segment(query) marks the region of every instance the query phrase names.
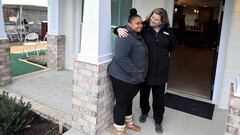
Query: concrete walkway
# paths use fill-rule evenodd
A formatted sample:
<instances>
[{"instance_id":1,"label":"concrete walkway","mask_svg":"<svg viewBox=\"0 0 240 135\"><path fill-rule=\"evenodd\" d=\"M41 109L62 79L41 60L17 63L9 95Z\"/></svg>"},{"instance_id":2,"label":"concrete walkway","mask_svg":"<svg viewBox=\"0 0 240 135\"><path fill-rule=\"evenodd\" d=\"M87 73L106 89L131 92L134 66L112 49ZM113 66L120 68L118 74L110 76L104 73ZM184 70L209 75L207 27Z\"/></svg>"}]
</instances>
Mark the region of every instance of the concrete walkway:
<instances>
[{"instance_id":1,"label":"concrete walkway","mask_svg":"<svg viewBox=\"0 0 240 135\"><path fill-rule=\"evenodd\" d=\"M45 71L40 72L18 77L12 80L12 84L2 88L5 89L11 93L17 93L17 95L22 95L28 98L27 101L34 101L34 106L35 110L40 112L45 113L54 119L58 122L62 117L66 117L69 125L71 122L71 110L72 106L71 102L72 92L72 71L68 70L56 71ZM166 107L166 111L164 116L163 127L164 132L163 135L224 135L226 116L227 118L227 110L215 109L214 113L213 120L209 120L172 109ZM142 131L136 132L129 130L129 135L156 135L154 127L154 121L152 117L152 111L148 114L150 115L147 120L144 124L137 122L140 115L139 99L139 95L137 95L134 100L133 109L135 116L135 123L141 126ZM113 126L111 126L103 132L103 135L113 135ZM74 131L68 135L81 135ZM55 117L54 113L60 114Z\"/></svg>"}]
</instances>

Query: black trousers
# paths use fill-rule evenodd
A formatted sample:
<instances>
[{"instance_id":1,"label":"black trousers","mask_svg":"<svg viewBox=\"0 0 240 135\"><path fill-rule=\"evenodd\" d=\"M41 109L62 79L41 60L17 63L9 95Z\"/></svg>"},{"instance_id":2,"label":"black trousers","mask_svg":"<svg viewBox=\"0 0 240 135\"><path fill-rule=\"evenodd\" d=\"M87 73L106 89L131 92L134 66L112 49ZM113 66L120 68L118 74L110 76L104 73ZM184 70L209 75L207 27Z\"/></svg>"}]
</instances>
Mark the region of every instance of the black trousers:
<instances>
[{"instance_id":1,"label":"black trousers","mask_svg":"<svg viewBox=\"0 0 240 135\"><path fill-rule=\"evenodd\" d=\"M164 84L153 86L148 85L146 82L144 82L140 90L140 107L143 115L147 115L150 110L149 101L149 97L151 89L152 87L152 91L153 103L152 102L153 113L154 119L157 124L161 124L163 119L163 115L165 110L164 105L164 100L165 84Z\"/></svg>"},{"instance_id":2,"label":"black trousers","mask_svg":"<svg viewBox=\"0 0 240 135\"><path fill-rule=\"evenodd\" d=\"M128 116L132 114L132 101L137 94L141 85L142 84L132 84L124 82L115 78L111 76L110 75L111 82L112 80L113 89L116 99L116 103L113 109L113 111L114 123L118 125L124 125L125 121L125 116Z\"/></svg>"}]
</instances>

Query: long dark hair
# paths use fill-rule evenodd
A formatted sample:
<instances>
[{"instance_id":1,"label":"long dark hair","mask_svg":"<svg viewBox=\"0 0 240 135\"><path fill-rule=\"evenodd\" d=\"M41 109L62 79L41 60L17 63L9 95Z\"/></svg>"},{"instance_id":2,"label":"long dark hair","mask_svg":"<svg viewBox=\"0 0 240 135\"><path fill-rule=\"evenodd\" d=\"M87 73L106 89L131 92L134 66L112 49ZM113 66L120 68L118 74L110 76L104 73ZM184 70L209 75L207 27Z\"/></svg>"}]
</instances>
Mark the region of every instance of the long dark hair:
<instances>
[{"instance_id":1,"label":"long dark hair","mask_svg":"<svg viewBox=\"0 0 240 135\"><path fill-rule=\"evenodd\" d=\"M130 16L128 18L128 23L132 23L130 22L137 17L138 17L142 18L137 14L137 10L134 8L133 7L130 11Z\"/></svg>"}]
</instances>

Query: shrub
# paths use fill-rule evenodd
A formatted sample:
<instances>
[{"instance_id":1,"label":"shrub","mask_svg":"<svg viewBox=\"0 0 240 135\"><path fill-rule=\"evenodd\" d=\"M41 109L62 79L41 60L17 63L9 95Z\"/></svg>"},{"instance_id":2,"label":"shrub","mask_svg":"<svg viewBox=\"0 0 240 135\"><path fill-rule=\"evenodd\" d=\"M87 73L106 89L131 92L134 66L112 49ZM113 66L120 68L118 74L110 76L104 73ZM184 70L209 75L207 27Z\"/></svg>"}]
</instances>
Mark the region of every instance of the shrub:
<instances>
[{"instance_id":1,"label":"shrub","mask_svg":"<svg viewBox=\"0 0 240 135\"><path fill-rule=\"evenodd\" d=\"M0 95L0 135L11 135L15 134L23 129L29 124L30 124L33 119L34 119L32 114L30 114L30 111L31 105L29 101L27 104L24 102L22 96L18 102L17 101L16 96L15 98L9 97L8 93L4 91L2 95Z\"/></svg>"}]
</instances>

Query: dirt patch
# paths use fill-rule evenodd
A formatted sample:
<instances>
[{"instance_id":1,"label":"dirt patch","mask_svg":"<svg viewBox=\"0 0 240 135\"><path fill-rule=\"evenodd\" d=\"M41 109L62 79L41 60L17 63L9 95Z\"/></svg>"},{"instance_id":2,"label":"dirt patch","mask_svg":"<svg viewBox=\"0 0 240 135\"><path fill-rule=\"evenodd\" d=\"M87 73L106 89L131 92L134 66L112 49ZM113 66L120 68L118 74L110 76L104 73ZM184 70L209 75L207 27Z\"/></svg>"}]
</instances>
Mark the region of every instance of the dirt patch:
<instances>
[{"instance_id":1,"label":"dirt patch","mask_svg":"<svg viewBox=\"0 0 240 135\"><path fill-rule=\"evenodd\" d=\"M33 114L34 116L34 120L31 122L30 127L27 128L27 126L24 130L20 131L17 135L59 135L59 128L58 124L56 124L41 117L41 116L36 114L37 113L32 112L30 113L35 113ZM66 130L68 129L64 128L64 132L68 131Z\"/></svg>"}]
</instances>

